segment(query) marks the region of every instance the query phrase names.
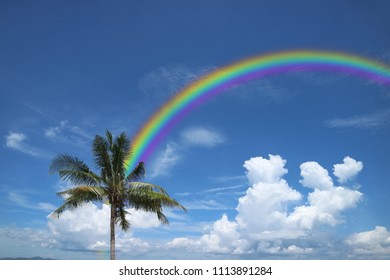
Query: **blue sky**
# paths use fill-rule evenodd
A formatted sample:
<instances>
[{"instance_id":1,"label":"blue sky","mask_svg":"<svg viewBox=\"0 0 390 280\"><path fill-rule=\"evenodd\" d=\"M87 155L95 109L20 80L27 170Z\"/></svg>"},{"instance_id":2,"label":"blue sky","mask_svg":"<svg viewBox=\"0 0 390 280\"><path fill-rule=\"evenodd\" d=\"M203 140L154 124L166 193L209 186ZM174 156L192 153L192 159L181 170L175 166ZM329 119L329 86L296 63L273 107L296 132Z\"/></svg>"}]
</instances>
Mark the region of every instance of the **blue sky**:
<instances>
[{"instance_id":1,"label":"blue sky","mask_svg":"<svg viewBox=\"0 0 390 280\"><path fill-rule=\"evenodd\" d=\"M231 1L81 1L1 1L0 6L0 107L0 207L0 257L43 257L61 259L98 259L108 257L108 206L89 204L56 220L49 215L63 201L54 193L72 186L47 173L50 163L56 154L67 153L82 158L93 168L90 146L94 136L108 129L116 135L123 131L132 137L153 112L184 86L217 68L248 57L282 50L307 49L348 52L390 64L389 3L385 1ZM171 226L162 226L149 214L131 211L132 231L117 235L118 258L128 259L390 259L389 185L390 89L359 78L337 73L300 72L289 73L254 81L231 89L194 111L175 127L157 149L147 167L146 180L160 185L189 209L187 214L166 209Z\"/></svg>"}]
</instances>

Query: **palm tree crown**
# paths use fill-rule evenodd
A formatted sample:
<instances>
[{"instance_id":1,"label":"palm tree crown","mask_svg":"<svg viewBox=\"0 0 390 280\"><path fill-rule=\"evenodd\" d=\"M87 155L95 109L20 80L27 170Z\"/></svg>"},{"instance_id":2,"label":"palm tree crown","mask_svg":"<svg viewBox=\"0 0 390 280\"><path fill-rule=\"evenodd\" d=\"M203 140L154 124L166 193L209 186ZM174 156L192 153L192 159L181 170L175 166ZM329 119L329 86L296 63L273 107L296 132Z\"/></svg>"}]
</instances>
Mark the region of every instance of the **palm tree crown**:
<instances>
[{"instance_id":1,"label":"palm tree crown","mask_svg":"<svg viewBox=\"0 0 390 280\"><path fill-rule=\"evenodd\" d=\"M110 225L110 259L115 259L115 225L119 224L122 230L127 231L130 227L130 222L126 219L127 208L133 208L137 210L142 210L155 213L160 222L164 224L168 224L168 219L163 213L163 207L168 207L179 208L186 211L185 207L169 196L167 192L161 187L149 183L139 182L145 175L145 170L144 163L140 162L135 169L126 176L126 165L125 160L130 150L130 142L126 135L122 133L114 140L110 131L106 131L106 138L96 135L93 141L92 150L95 163L99 170L98 174L91 171L85 162L75 157L66 154L58 155L52 162L49 169L50 173L58 172L61 179L68 181L75 185L73 188L57 193L65 199L65 203L53 212L58 216L66 210L72 210L87 202L102 202L106 199L111 206Z\"/></svg>"}]
</instances>

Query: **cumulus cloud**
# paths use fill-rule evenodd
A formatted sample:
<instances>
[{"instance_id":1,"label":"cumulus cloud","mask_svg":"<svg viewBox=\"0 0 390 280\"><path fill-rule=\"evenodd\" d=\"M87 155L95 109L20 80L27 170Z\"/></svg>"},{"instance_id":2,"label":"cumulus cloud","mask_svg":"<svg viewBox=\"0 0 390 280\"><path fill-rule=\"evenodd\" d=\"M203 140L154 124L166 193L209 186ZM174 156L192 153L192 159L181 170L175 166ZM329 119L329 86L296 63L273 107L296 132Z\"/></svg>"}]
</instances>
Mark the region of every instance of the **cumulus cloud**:
<instances>
[{"instance_id":1,"label":"cumulus cloud","mask_svg":"<svg viewBox=\"0 0 390 280\"><path fill-rule=\"evenodd\" d=\"M73 211L66 211L58 218L51 217L48 222L48 226L56 241L62 244L69 249L91 249L99 242L108 242L109 232L109 223L110 211L109 206L105 205L100 209L95 205L91 203L88 203Z\"/></svg>"},{"instance_id":2,"label":"cumulus cloud","mask_svg":"<svg viewBox=\"0 0 390 280\"><path fill-rule=\"evenodd\" d=\"M294 212L287 218L290 223L303 229L311 229L316 225L321 225L323 224L333 226L343 222L341 215L342 212L348 209L356 207L357 203L360 201L362 194L358 191L349 189L342 187L333 187L327 191L317 189L308 195L308 199L309 205L300 206L295 208Z\"/></svg>"},{"instance_id":3,"label":"cumulus cloud","mask_svg":"<svg viewBox=\"0 0 390 280\"><path fill-rule=\"evenodd\" d=\"M248 245L246 240L240 238L240 235L237 230L238 225L234 222L229 221L226 214L225 214L212 225L210 232L204 235L200 239L178 238L174 239L166 245L169 248L180 248L199 251L215 253L241 253L247 249Z\"/></svg>"},{"instance_id":4,"label":"cumulus cloud","mask_svg":"<svg viewBox=\"0 0 390 280\"><path fill-rule=\"evenodd\" d=\"M183 142L188 145L206 147L210 148L223 143L225 142L225 139L223 135L215 131L212 131L202 127L195 127L184 130L181 135Z\"/></svg>"},{"instance_id":5,"label":"cumulus cloud","mask_svg":"<svg viewBox=\"0 0 390 280\"><path fill-rule=\"evenodd\" d=\"M250 159L243 164L247 171L248 180L253 185L247 190L245 195L239 199L237 209L238 213L236 220L241 229L251 236L251 238L263 238L269 231L282 230L285 228L285 222L287 215L287 206L291 203L299 201L302 197L300 193L290 187L282 177L288 172L284 167L286 161L279 156L270 155L268 159L260 157ZM256 214L254 219L254 212Z\"/></svg>"},{"instance_id":6,"label":"cumulus cloud","mask_svg":"<svg viewBox=\"0 0 390 280\"><path fill-rule=\"evenodd\" d=\"M346 243L354 249L355 253L366 254L390 254L390 232L384 227L380 226L376 226L374 230L357 233L353 234L346 239Z\"/></svg>"},{"instance_id":7,"label":"cumulus cloud","mask_svg":"<svg viewBox=\"0 0 390 280\"><path fill-rule=\"evenodd\" d=\"M9 227L0 227L0 243L4 248L8 248L9 243L13 244L9 252L15 252L15 246L20 248L18 252L20 253L14 257L24 257L35 256L39 254L47 255L56 258L63 258L67 255L66 251L72 251L87 252L94 251L109 252L109 240L110 232L109 228L110 212L110 206L105 204L98 206L92 203L87 203L72 211L64 211L58 219L53 213L48 215L47 229L40 229ZM131 224L131 231L125 232L117 228L116 235L116 247L117 255L124 254L141 254L157 247L149 245L149 242L133 236L136 229L147 229L159 227L160 223L154 214L132 209L127 209L130 214L127 217ZM53 210L49 204L44 203L40 203L39 207ZM89 258L97 256L85 254L84 257ZM74 257L71 253L67 258L73 259ZM23 198L18 200L24 202Z\"/></svg>"},{"instance_id":8,"label":"cumulus cloud","mask_svg":"<svg viewBox=\"0 0 390 280\"><path fill-rule=\"evenodd\" d=\"M50 232L58 246L69 249L88 250L99 250L109 248L109 236L110 206L105 204L100 207L92 203L87 203L72 211L66 211L58 218L50 214L48 224ZM130 209L127 211L131 214L127 216L132 228L149 228L158 227L160 223L154 214ZM141 248L145 249L149 246L147 243L136 238L132 237L132 232L121 232L118 227L117 242L118 248Z\"/></svg>"},{"instance_id":9,"label":"cumulus cloud","mask_svg":"<svg viewBox=\"0 0 390 280\"><path fill-rule=\"evenodd\" d=\"M283 175L287 174L288 170L284 168L286 161L277 155L269 155L269 159L265 159L261 157L252 158L244 163L244 168L246 168L246 175L250 184L255 184L260 182L267 183L273 183L278 182Z\"/></svg>"},{"instance_id":10,"label":"cumulus cloud","mask_svg":"<svg viewBox=\"0 0 390 280\"><path fill-rule=\"evenodd\" d=\"M257 157L251 158L244 163L248 180L252 184L238 200L236 217L230 218L224 213L220 219L208 224L200 223L196 225L196 232L201 232L200 237L177 237L164 244L156 244L135 237L133 232L117 232L117 245L118 253L131 254L135 252L149 254L157 250L185 253L243 255L277 257L307 258L320 256L325 250L336 256L353 258L360 255L377 258L390 256L390 233L386 227L377 226L374 230L356 233L349 236L341 243L328 241L321 233L326 235L326 227L334 227L343 222L343 211L357 206L363 194L358 191L344 186L335 185L327 170L318 163L313 161L301 164L301 182L310 192L304 195L288 184L284 177L287 173L286 160L277 155L269 155L269 158ZM108 205L99 206L89 203L73 211L65 211L59 219L48 218L49 232L36 233L33 243L46 248L64 248L72 250L109 250L109 223L110 209ZM128 209L133 214L128 216L133 228L154 228L161 225L154 214ZM343 162L334 165L334 170L342 170L333 174L339 178L349 178L361 171L359 162L347 156ZM13 236L14 239L22 239L23 234L32 234L26 230L17 232L21 237ZM24 202L23 196L13 196L15 201ZM339 253L335 251L338 246L342 246ZM210 206L215 206L213 201L209 201ZM41 202L42 209L48 206ZM346 172L343 168L355 171ZM178 223L183 230L185 225ZM349 174L344 177L339 174ZM213 192L217 189L209 189Z\"/></svg>"},{"instance_id":11,"label":"cumulus cloud","mask_svg":"<svg viewBox=\"0 0 390 280\"><path fill-rule=\"evenodd\" d=\"M357 161L350 157L345 157L342 164L335 164L334 167L334 175L339 179L337 180L341 183L345 183L354 178L363 168L363 163L359 161Z\"/></svg>"},{"instance_id":12,"label":"cumulus cloud","mask_svg":"<svg viewBox=\"0 0 390 280\"><path fill-rule=\"evenodd\" d=\"M356 207L362 196L360 192L344 186L336 186L326 169L316 162L305 162L300 166L302 179L300 183L311 190L306 197L288 184L284 177L288 171L285 167L286 161L281 156L269 154L269 158L258 157L252 158L244 163L248 180L251 185L243 196L239 198L238 204L236 208L237 214L233 221L229 221L226 215L212 225L210 230L198 239L181 238L175 239L169 244L170 247L191 249L205 252L236 253L295 254L293 255L312 254L315 250L302 241L312 235L314 231L325 226L333 227L343 222L342 214L345 210Z\"/></svg>"},{"instance_id":13,"label":"cumulus cloud","mask_svg":"<svg viewBox=\"0 0 390 280\"><path fill-rule=\"evenodd\" d=\"M23 133L11 132L10 131L6 137L6 146L11 149L16 150L35 157L47 157L48 153L41 150L30 145L26 143L27 137L27 135Z\"/></svg>"},{"instance_id":14,"label":"cumulus cloud","mask_svg":"<svg viewBox=\"0 0 390 280\"><path fill-rule=\"evenodd\" d=\"M322 190L328 190L332 188L333 184L332 180L329 175L327 170L325 169L316 162L306 162L300 165L302 180L301 179L300 182L303 186L310 188Z\"/></svg>"}]
</instances>

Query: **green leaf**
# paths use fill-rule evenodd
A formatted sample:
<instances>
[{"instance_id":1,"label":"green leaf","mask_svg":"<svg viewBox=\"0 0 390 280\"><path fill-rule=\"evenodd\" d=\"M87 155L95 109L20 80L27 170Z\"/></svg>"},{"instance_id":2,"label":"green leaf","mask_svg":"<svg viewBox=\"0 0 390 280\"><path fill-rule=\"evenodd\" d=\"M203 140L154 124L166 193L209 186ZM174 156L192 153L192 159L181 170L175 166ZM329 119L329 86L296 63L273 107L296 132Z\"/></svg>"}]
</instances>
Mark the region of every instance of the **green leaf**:
<instances>
[{"instance_id":1,"label":"green leaf","mask_svg":"<svg viewBox=\"0 0 390 280\"><path fill-rule=\"evenodd\" d=\"M144 162L140 162L129 174L127 177L127 181L132 182L132 181L136 181L140 180L145 177L146 172L145 169Z\"/></svg>"},{"instance_id":2,"label":"green leaf","mask_svg":"<svg viewBox=\"0 0 390 280\"><path fill-rule=\"evenodd\" d=\"M56 193L60 196L65 198L65 203L53 212L59 216L59 215L66 210L72 210L87 202L103 201L103 198L107 196L107 190L101 187L91 186L80 186Z\"/></svg>"},{"instance_id":3,"label":"green leaf","mask_svg":"<svg viewBox=\"0 0 390 280\"><path fill-rule=\"evenodd\" d=\"M52 162L49 168L49 173L53 173L58 172L61 179L68 181L76 185L82 184L91 185L99 185L101 178L90 170L88 166L81 160L75 157L65 154L61 155L58 155Z\"/></svg>"}]
</instances>

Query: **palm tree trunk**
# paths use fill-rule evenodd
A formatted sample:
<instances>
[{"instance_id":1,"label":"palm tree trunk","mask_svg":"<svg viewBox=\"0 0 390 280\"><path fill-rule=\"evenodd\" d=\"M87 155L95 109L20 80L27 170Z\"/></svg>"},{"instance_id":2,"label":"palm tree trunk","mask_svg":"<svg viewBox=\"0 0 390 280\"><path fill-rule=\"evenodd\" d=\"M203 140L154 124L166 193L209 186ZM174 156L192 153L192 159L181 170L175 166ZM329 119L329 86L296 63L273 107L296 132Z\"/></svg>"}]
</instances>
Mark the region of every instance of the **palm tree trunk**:
<instances>
[{"instance_id":1,"label":"palm tree trunk","mask_svg":"<svg viewBox=\"0 0 390 280\"><path fill-rule=\"evenodd\" d=\"M112 202L111 206L110 225L110 260L115 260L115 213L116 207L114 202Z\"/></svg>"}]
</instances>

